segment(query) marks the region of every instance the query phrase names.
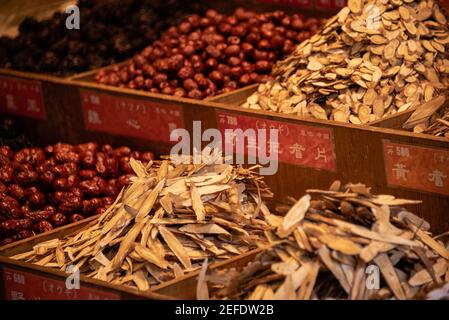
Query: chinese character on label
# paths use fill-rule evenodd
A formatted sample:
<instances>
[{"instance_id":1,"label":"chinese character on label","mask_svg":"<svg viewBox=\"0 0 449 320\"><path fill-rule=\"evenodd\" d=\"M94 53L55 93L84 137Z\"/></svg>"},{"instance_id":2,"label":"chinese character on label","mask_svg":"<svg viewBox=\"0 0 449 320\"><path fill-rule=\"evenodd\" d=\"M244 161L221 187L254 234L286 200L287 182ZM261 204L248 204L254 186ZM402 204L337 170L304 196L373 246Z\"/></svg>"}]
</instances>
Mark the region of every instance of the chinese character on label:
<instances>
[{"instance_id":1,"label":"chinese character on label","mask_svg":"<svg viewBox=\"0 0 449 320\"><path fill-rule=\"evenodd\" d=\"M407 181L407 175L409 171L404 164L395 164L393 170L395 174L396 179L399 180L403 179L401 180Z\"/></svg>"},{"instance_id":2,"label":"chinese character on label","mask_svg":"<svg viewBox=\"0 0 449 320\"><path fill-rule=\"evenodd\" d=\"M94 110L88 110L88 122L91 124L102 124L99 114Z\"/></svg>"},{"instance_id":3,"label":"chinese character on label","mask_svg":"<svg viewBox=\"0 0 449 320\"><path fill-rule=\"evenodd\" d=\"M100 103L100 97L96 95L90 95L90 103L99 105Z\"/></svg>"},{"instance_id":4,"label":"chinese character on label","mask_svg":"<svg viewBox=\"0 0 449 320\"><path fill-rule=\"evenodd\" d=\"M307 149L301 145L297 143L293 144L295 145L290 146L290 153L295 155L295 158L299 159L303 159L303 152Z\"/></svg>"},{"instance_id":5,"label":"chinese character on label","mask_svg":"<svg viewBox=\"0 0 449 320\"><path fill-rule=\"evenodd\" d=\"M24 293L16 291L11 291L11 299L14 300L25 300Z\"/></svg>"},{"instance_id":6,"label":"chinese character on label","mask_svg":"<svg viewBox=\"0 0 449 320\"><path fill-rule=\"evenodd\" d=\"M434 182L435 186L438 187L444 187L444 181L442 181L448 177L442 172L438 170L434 170L433 172L429 174L429 181Z\"/></svg>"},{"instance_id":7,"label":"chinese character on label","mask_svg":"<svg viewBox=\"0 0 449 320\"><path fill-rule=\"evenodd\" d=\"M387 146L387 154L389 155L393 155L394 153L393 146Z\"/></svg>"},{"instance_id":8,"label":"chinese character on label","mask_svg":"<svg viewBox=\"0 0 449 320\"><path fill-rule=\"evenodd\" d=\"M396 152L397 156L404 157L410 157L410 149L406 147L398 146L396 148Z\"/></svg>"},{"instance_id":9,"label":"chinese character on label","mask_svg":"<svg viewBox=\"0 0 449 320\"><path fill-rule=\"evenodd\" d=\"M37 106L37 101L34 99L28 99L27 102L27 111L35 112L39 112L39 108Z\"/></svg>"},{"instance_id":10,"label":"chinese character on label","mask_svg":"<svg viewBox=\"0 0 449 320\"><path fill-rule=\"evenodd\" d=\"M316 155L315 160L318 160L323 159L325 163L327 163L327 159L326 152L325 148L319 148L318 146L317 151L317 157Z\"/></svg>"},{"instance_id":11,"label":"chinese character on label","mask_svg":"<svg viewBox=\"0 0 449 320\"><path fill-rule=\"evenodd\" d=\"M7 109L12 110L17 110L17 106L15 105L14 96L10 94L7 94L6 97L6 105Z\"/></svg>"},{"instance_id":12,"label":"chinese character on label","mask_svg":"<svg viewBox=\"0 0 449 320\"><path fill-rule=\"evenodd\" d=\"M13 276L14 282L20 284L24 285L25 283L25 278L24 276L20 274L14 273Z\"/></svg>"},{"instance_id":13,"label":"chinese character on label","mask_svg":"<svg viewBox=\"0 0 449 320\"><path fill-rule=\"evenodd\" d=\"M142 128L138 121L136 120L130 119L126 121L126 124L133 128L137 130L140 130Z\"/></svg>"},{"instance_id":14,"label":"chinese character on label","mask_svg":"<svg viewBox=\"0 0 449 320\"><path fill-rule=\"evenodd\" d=\"M228 116L227 117L227 123L230 125L237 125L237 119L236 117Z\"/></svg>"}]
</instances>

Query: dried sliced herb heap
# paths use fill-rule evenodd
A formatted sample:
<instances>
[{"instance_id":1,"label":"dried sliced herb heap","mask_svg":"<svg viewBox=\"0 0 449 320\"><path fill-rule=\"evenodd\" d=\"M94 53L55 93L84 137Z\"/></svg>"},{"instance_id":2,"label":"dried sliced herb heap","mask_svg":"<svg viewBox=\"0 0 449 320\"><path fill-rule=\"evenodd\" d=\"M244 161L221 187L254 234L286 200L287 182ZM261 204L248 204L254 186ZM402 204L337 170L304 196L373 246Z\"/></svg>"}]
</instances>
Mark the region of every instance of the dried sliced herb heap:
<instances>
[{"instance_id":1,"label":"dried sliced herb heap","mask_svg":"<svg viewBox=\"0 0 449 320\"><path fill-rule=\"evenodd\" d=\"M417 106L432 99L449 86L449 63L448 54L449 35L446 16L436 1L386 0L367 1L359 0L349 0L348 5L335 16L331 18L318 34L300 44L293 54L277 64L273 69L274 81L260 85L257 92L242 105L247 108L268 110L301 116L362 124Z\"/></svg>"},{"instance_id":2,"label":"dried sliced herb heap","mask_svg":"<svg viewBox=\"0 0 449 320\"><path fill-rule=\"evenodd\" d=\"M112 206L103 214L89 225L78 232L61 239L56 239L36 245L32 251L11 257L44 266L66 270L67 265L77 265L83 274L115 284L136 286L141 290L146 290L151 286L174 278L199 268L204 259L215 261L229 258L255 248L257 243L266 242L264 231L269 229L269 225L257 217L262 207L261 197L271 197L272 195L260 177L250 170L225 164L175 164L167 160L150 162L146 166L135 160L131 160L131 164L137 176L129 187L123 190Z\"/></svg>"},{"instance_id":3,"label":"dried sliced herb heap","mask_svg":"<svg viewBox=\"0 0 449 320\"><path fill-rule=\"evenodd\" d=\"M341 187L340 181L336 181L329 190L307 190L308 194L292 205L282 206L279 211L286 212L285 217L270 215L267 219L274 229L266 234L270 244L249 264L241 270L234 269L217 271L202 278L211 282L212 296L216 298L245 299L410 299L426 290L449 281L449 251L428 232L429 224L420 218L399 206L416 203L419 201L404 200L388 195L373 195L364 184L351 184ZM378 290L368 290L366 284L376 287L374 272L378 267L380 278ZM199 283L199 288L205 288L204 283Z\"/></svg>"},{"instance_id":4,"label":"dried sliced herb heap","mask_svg":"<svg viewBox=\"0 0 449 320\"><path fill-rule=\"evenodd\" d=\"M424 104L412 114L408 120L404 123L403 127L406 129L413 129L414 132L418 133L422 133L449 138L449 106L446 101L446 97L444 94Z\"/></svg>"}]
</instances>

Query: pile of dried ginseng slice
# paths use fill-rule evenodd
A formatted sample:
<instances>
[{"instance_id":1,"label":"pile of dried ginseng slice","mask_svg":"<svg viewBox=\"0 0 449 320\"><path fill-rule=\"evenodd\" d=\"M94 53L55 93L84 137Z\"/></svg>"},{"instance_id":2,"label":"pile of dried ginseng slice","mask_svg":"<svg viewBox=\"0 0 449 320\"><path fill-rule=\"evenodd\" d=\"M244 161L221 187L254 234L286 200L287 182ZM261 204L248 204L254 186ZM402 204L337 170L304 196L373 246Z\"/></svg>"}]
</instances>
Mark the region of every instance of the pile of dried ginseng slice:
<instances>
[{"instance_id":1,"label":"pile of dried ginseng slice","mask_svg":"<svg viewBox=\"0 0 449 320\"><path fill-rule=\"evenodd\" d=\"M318 34L300 44L294 52L284 60L278 63L273 70L274 81L260 85L257 92L248 98L243 106L248 108L268 110L305 117L363 124L380 119L385 116L416 107L432 99L449 86L449 34L446 15L439 6L438 1L430 0L349 0L348 5L335 16L331 18Z\"/></svg>"},{"instance_id":2,"label":"pile of dried ginseng slice","mask_svg":"<svg viewBox=\"0 0 449 320\"><path fill-rule=\"evenodd\" d=\"M442 243L431 236L428 223L400 206L418 202L398 199L388 195L373 195L364 184L349 184L341 188L337 180L329 190L308 190L308 194L292 205L281 208L282 213L287 212L285 217L270 215L267 219L274 229L266 233L270 243L250 264L240 270L232 269L217 271L202 278L210 283L212 297L222 299L411 299L425 289L433 289L435 285L449 282L449 252ZM199 283L199 287L204 291L207 287ZM311 195L318 197L313 201Z\"/></svg>"},{"instance_id":3,"label":"pile of dried ginseng slice","mask_svg":"<svg viewBox=\"0 0 449 320\"><path fill-rule=\"evenodd\" d=\"M80 231L61 239L55 239L36 245L32 251L17 255L12 258L62 270L71 265L78 266L82 274L112 283L133 286L143 290L197 269L206 258L210 261L217 261L235 256L255 248L266 241L264 233L270 226L262 219L258 218L259 212L263 213L265 206L261 199L273 196L260 177L251 170L224 164L177 164L168 160L152 162L145 166L141 162L131 159L131 165L137 176L129 187L123 190L115 202L104 214Z\"/></svg>"}]
</instances>

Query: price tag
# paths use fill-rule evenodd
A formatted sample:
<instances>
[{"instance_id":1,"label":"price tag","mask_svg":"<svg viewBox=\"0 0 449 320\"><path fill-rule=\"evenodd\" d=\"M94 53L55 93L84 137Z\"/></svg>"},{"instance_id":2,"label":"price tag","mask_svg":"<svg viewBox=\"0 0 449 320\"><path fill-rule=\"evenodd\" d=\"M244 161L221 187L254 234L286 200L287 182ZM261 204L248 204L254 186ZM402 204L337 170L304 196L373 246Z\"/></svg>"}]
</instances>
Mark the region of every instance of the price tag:
<instances>
[{"instance_id":1,"label":"price tag","mask_svg":"<svg viewBox=\"0 0 449 320\"><path fill-rule=\"evenodd\" d=\"M277 4L286 5L297 6L295 7L309 8L313 7L313 4L312 0L258 0L259 2Z\"/></svg>"},{"instance_id":2,"label":"price tag","mask_svg":"<svg viewBox=\"0 0 449 320\"><path fill-rule=\"evenodd\" d=\"M85 287L81 284L79 289L67 289L65 281L57 280L27 272L18 270L14 268L4 267L3 270L3 281L7 300L119 300L119 295L105 291L101 291Z\"/></svg>"},{"instance_id":3,"label":"price tag","mask_svg":"<svg viewBox=\"0 0 449 320\"><path fill-rule=\"evenodd\" d=\"M223 137L226 136L226 130L230 130L228 134L236 130L240 129L244 132L249 129L254 129L256 132L256 139L245 137L243 141L233 140L234 146L243 143L245 155L249 154L249 150L253 149L266 148L265 150L277 150L278 154L278 158L280 162L288 163L316 169L322 169L330 171L336 171L336 163L333 133L332 129L319 127L293 124L234 114L219 112L217 114L217 121ZM270 140L270 130L276 130L278 134L278 144L274 147L269 145L277 142ZM262 141L261 136L257 134L257 129L266 129L266 141ZM238 139L239 135L233 134Z\"/></svg>"},{"instance_id":4,"label":"price tag","mask_svg":"<svg viewBox=\"0 0 449 320\"><path fill-rule=\"evenodd\" d=\"M449 196L449 150L395 143L388 140L383 140L383 146L387 180L389 185L409 188L442 194Z\"/></svg>"},{"instance_id":5,"label":"price tag","mask_svg":"<svg viewBox=\"0 0 449 320\"><path fill-rule=\"evenodd\" d=\"M99 93L93 91L81 90L81 96L82 106L85 126L87 130L98 131L144 139L153 141L170 143L170 134L172 130L184 127L184 121L182 107L155 103L139 99L126 98Z\"/></svg>"},{"instance_id":6,"label":"price tag","mask_svg":"<svg viewBox=\"0 0 449 320\"><path fill-rule=\"evenodd\" d=\"M38 119L45 120L45 112L43 96L41 82L39 81L21 79L9 77L0 76L0 112L21 116L29 117Z\"/></svg>"}]
</instances>

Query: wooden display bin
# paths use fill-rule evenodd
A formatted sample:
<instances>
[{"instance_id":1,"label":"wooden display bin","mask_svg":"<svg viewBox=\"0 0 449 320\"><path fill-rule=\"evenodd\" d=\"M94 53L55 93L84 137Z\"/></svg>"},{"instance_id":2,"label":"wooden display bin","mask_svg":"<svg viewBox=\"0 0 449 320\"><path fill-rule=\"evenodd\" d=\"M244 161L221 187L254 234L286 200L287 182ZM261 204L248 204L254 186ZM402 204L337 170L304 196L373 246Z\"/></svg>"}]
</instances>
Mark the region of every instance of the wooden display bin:
<instances>
[{"instance_id":1,"label":"wooden display bin","mask_svg":"<svg viewBox=\"0 0 449 320\"><path fill-rule=\"evenodd\" d=\"M68 300L80 299L85 300L116 300L139 299L165 300L172 299L195 299L196 279L200 271L193 272L154 287L145 292L132 288L113 284L84 276L80 276L80 289L74 290L66 290L66 281L68 274L58 270L20 261L13 260L8 257L32 250L33 246L39 243L53 239L60 238L78 231L92 223L98 217L91 218L66 226L0 248L0 300L14 300L23 298L28 300L43 299ZM248 262L259 250L254 250L224 261L210 264L211 269L227 266L239 267ZM183 285L177 285L178 281Z\"/></svg>"},{"instance_id":2,"label":"wooden display bin","mask_svg":"<svg viewBox=\"0 0 449 320\"><path fill-rule=\"evenodd\" d=\"M277 197L289 195L299 197L309 188L327 188L336 178L345 182L362 182L373 188L373 192L392 194L398 197L421 200L423 204L414 209L434 226L434 233L448 231L449 221L446 214L449 210L448 178L444 177L448 164L432 164L431 159L422 160L425 154L440 158L444 156L449 148L447 139L431 137L382 127L386 121L393 122L404 114L398 114L380 122L375 126L364 126L312 119L302 119L295 116L241 108L237 106L209 100L200 101L107 86L84 81L48 79L48 90L64 90L58 100L63 109L53 108L54 113L47 112L53 119L44 123L24 119L22 123L40 145L59 142L78 143L89 141L119 145L124 144L139 150L151 150L157 155L168 154L175 142L170 141L170 131L175 128L185 128L193 138L193 121L200 121L201 133L210 128L218 128L222 134L228 129L275 128L279 129L279 163L276 175L266 176L266 181ZM219 101L237 101L255 89L244 88L226 96L218 97ZM51 99L51 95L45 95L46 99ZM269 139L264 143L269 144Z\"/></svg>"}]
</instances>

